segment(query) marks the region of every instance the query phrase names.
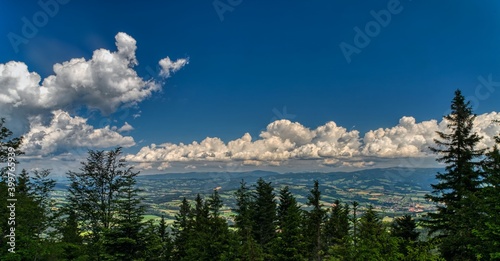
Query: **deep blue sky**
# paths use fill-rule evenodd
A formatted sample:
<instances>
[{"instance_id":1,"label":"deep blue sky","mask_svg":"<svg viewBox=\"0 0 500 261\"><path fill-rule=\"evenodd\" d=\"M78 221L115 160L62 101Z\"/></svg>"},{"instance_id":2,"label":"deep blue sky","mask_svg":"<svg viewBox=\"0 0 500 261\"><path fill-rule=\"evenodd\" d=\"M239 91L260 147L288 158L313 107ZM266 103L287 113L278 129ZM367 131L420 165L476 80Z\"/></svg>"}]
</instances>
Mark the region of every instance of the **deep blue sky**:
<instances>
[{"instance_id":1,"label":"deep blue sky","mask_svg":"<svg viewBox=\"0 0 500 261\"><path fill-rule=\"evenodd\" d=\"M114 36L119 32L125 32L137 41L138 75L148 78L147 66L157 69L159 59L168 56L174 59L189 57L189 64L168 80L161 93L156 93L125 116L120 111L110 116L120 124L126 121L136 128L130 134L143 145L167 142L190 142L214 135L226 141L240 137L247 131L255 138L275 116L273 108L296 116L292 119L312 129L331 120L348 129L353 127L363 133L377 128L394 126L402 116L413 116L419 121L440 118L447 110L455 89L460 88L466 96L474 95L479 77L491 74L493 81L500 81L500 3L496 1L443 1L403 0L399 3L403 9L399 14L392 15L390 23L371 39L371 43L358 54L353 54L351 63L347 62L338 46L342 42L353 44L356 26L361 28L374 19L369 12L387 9L388 1L254 1L244 0L230 12L223 13L224 21L220 20L212 1L92 1L72 0L61 6L58 13L27 43L19 45L19 52L15 53L6 35L11 32L20 34L23 16L29 19L42 8L34 1L3 1L0 6L0 64L14 60L25 62L31 71L39 72L42 78L52 74L52 64L78 57L90 58L94 50L101 48L116 50ZM496 89L488 99L481 101L475 113L499 111L500 90ZM101 120L100 116L94 116L88 121L97 126ZM141 117L134 119L130 115L141 110Z\"/></svg>"}]
</instances>

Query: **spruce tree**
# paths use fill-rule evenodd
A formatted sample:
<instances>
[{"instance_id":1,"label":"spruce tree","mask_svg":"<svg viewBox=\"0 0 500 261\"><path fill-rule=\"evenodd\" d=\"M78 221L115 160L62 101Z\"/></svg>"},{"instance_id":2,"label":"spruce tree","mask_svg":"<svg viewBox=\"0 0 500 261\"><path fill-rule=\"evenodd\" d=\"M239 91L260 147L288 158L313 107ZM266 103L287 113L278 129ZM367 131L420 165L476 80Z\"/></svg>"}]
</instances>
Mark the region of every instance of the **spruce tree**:
<instances>
[{"instance_id":1,"label":"spruce tree","mask_svg":"<svg viewBox=\"0 0 500 261\"><path fill-rule=\"evenodd\" d=\"M475 193L480 189L480 181L479 160L484 151L476 148L481 138L473 130L473 122L476 116L473 114L470 102L466 102L461 92L457 90L451 104L451 113L443 118L447 121L448 132L437 132L439 138L435 139L436 147L429 148L439 156L438 161L446 165L445 171L436 175L437 184L432 184L433 193L425 196L437 204L437 212L428 214L429 219L425 221L425 225L430 228L430 233L439 232L438 236L441 240L440 249L444 258L448 260L474 260L474 256L467 245L474 244L475 239L472 234L472 229L475 223L474 218L474 211L470 212L475 203L471 201Z\"/></svg>"},{"instance_id":2,"label":"spruce tree","mask_svg":"<svg viewBox=\"0 0 500 261\"><path fill-rule=\"evenodd\" d=\"M237 208L233 210L236 212L235 221L235 226L237 230L238 246L238 255L240 260L245 260L252 261L263 260L263 254L262 247L257 243L253 237L254 220L253 207L254 204L252 194L249 188L244 180L241 180L239 189L235 192L236 204Z\"/></svg>"},{"instance_id":3,"label":"spruce tree","mask_svg":"<svg viewBox=\"0 0 500 261\"><path fill-rule=\"evenodd\" d=\"M144 243L145 239L143 234L144 226L142 222L145 209L141 202L142 198L138 196L139 189L135 187L136 182L134 177L139 173L135 173L125 177L122 184L116 199L117 210L116 215L113 220L113 226L106 230L105 231L103 239L106 255L123 260L135 260L143 255L143 251L145 247Z\"/></svg>"},{"instance_id":4,"label":"spruce tree","mask_svg":"<svg viewBox=\"0 0 500 261\"><path fill-rule=\"evenodd\" d=\"M175 216L175 220L173 225L172 232L174 239L173 260L181 260L186 257L187 248L189 237L193 228L192 211L191 207L187 199L184 197L179 207L179 212Z\"/></svg>"},{"instance_id":5,"label":"spruce tree","mask_svg":"<svg viewBox=\"0 0 500 261\"><path fill-rule=\"evenodd\" d=\"M166 223L164 215L162 215L160 222L158 226L158 236L160 241L161 247L159 250L158 259L159 260L171 260L171 258L173 251L173 241L167 229L168 227Z\"/></svg>"},{"instance_id":6,"label":"spruce tree","mask_svg":"<svg viewBox=\"0 0 500 261\"><path fill-rule=\"evenodd\" d=\"M61 220L58 225L59 232L61 235L61 239L63 251L63 258L70 260L74 260L84 255L82 248L83 240L81 236L82 231L80 229L78 223L78 219L74 210L70 209L63 209L62 211Z\"/></svg>"},{"instance_id":7,"label":"spruce tree","mask_svg":"<svg viewBox=\"0 0 500 261\"><path fill-rule=\"evenodd\" d=\"M261 178L259 178L255 189L253 209L252 214L253 214L252 231L256 241L263 249L265 254L270 253L270 242L276 237L276 204L275 195L273 191L274 189L271 184L266 182Z\"/></svg>"},{"instance_id":8,"label":"spruce tree","mask_svg":"<svg viewBox=\"0 0 500 261\"><path fill-rule=\"evenodd\" d=\"M324 244L322 236L323 232L323 228L326 217L326 210L323 209L323 204L319 201L321 201L321 192L319 188L319 181L315 179L313 188L308 196L308 200L307 205L313 208L310 211L306 213L305 225L306 231L306 239L308 246L309 255L310 259L315 260L322 260L323 256L323 252Z\"/></svg>"},{"instance_id":9,"label":"spruce tree","mask_svg":"<svg viewBox=\"0 0 500 261\"><path fill-rule=\"evenodd\" d=\"M210 260L209 252L211 236L210 234L209 211L209 206L207 202L202 198L200 194L197 194L195 201L195 206L192 213L193 218L192 224L192 228L188 234L188 238L186 246L186 256L183 260Z\"/></svg>"},{"instance_id":10,"label":"spruce tree","mask_svg":"<svg viewBox=\"0 0 500 261\"><path fill-rule=\"evenodd\" d=\"M39 237L47 237L51 231L47 231L51 228L50 227L54 222L57 217L55 212L52 210L55 206L55 201L52 199L50 194L54 189L56 182L50 177L50 170L46 169L40 171L36 170L33 171L33 176L30 182L32 187L31 191L31 195L37 204L40 208L41 212L37 213L39 217L42 218L37 228ZM50 236L54 236L53 234Z\"/></svg>"},{"instance_id":11,"label":"spruce tree","mask_svg":"<svg viewBox=\"0 0 500 261\"><path fill-rule=\"evenodd\" d=\"M409 215L405 215L394 219L391 225L391 232L392 236L398 238L400 242L400 252L406 255L408 252L408 247L412 246L417 240L420 234L416 229L417 228L417 224L413 218Z\"/></svg>"},{"instance_id":12,"label":"spruce tree","mask_svg":"<svg viewBox=\"0 0 500 261\"><path fill-rule=\"evenodd\" d=\"M208 201L209 210L208 231L210 238L209 240L208 255L213 260L218 260L229 259L236 254L232 244L233 243L230 239L231 237L227 222L221 215L221 209L223 205L222 200L219 194L218 190L214 190Z\"/></svg>"},{"instance_id":13,"label":"spruce tree","mask_svg":"<svg viewBox=\"0 0 500 261\"><path fill-rule=\"evenodd\" d=\"M340 201L336 200L331 208L331 213L325 225L325 244L328 246L332 246L336 244L340 244L344 242L345 238L349 235L350 224L349 223L349 206L346 204L342 205Z\"/></svg>"},{"instance_id":14,"label":"spruce tree","mask_svg":"<svg viewBox=\"0 0 500 261\"><path fill-rule=\"evenodd\" d=\"M352 239L354 247L357 247L357 242L359 237L358 232L358 223L359 225L358 216L358 208L359 204L357 201L353 201L352 204L353 214L351 219L352 227Z\"/></svg>"},{"instance_id":15,"label":"spruce tree","mask_svg":"<svg viewBox=\"0 0 500 261\"><path fill-rule=\"evenodd\" d=\"M303 260L304 240L302 233L302 211L295 198L289 190L287 185L280 190L279 197L279 202L277 210L277 226L279 232L273 244L273 256L275 260L285 261L286 260L297 260L295 261Z\"/></svg>"},{"instance_id":16,"label":"spruce tree","mask_svg":"<svg viewBox=\"0 0 500 261\"><path fill-rule=\"evenodd\" d=\"M364 214L360 217L359 224L359 241L356 250L355 256L356 256L355 260L399 260L400 256L398 255L397 240L391 237L385 227L380 218L370 204Z\"/></svg>"},{"instance_id":17,"label":"spruce tree","mask_svg":"<svg viewBox=\"0 0 500 261\"><path fill-rule=\"evenodd\" d=\"M35 171L30 175L24 168L13 183L15 190L15 214L16 212L15 220L8 220L16 222L5 228L14 227L16 236L16 254L6 253L2 252L8 248L1 249L0 253L16 261L16 258L25 259L29 259L35 257L43 259L55 257L62 251L56 243L52 227L54 215L51 209L53 206L53 201L49 198L55 183L49 176L51 171L47 170ZM0 215L9 214L6 204L0 211ZM5 202L7 203L7 193L3 194ZM7 219L6 217L3 225L7 225ZM0 241L7 239L3 236ZM0 192L5 193L8 190Z\"/></svg>"},{"instance_id":18,"label":"spruce tree","mask_svg":"<svg viewBox=\"0 0 500 261\"><path fill-rule=\"evenodd\" d=\"M16 209L15 210L16 215L14 220L10 220L7 218L10 210L6 206L11 202L7 202L7 190L0 192L4 193L5 198L1 201L2 207L1 212L5 213L5 219L1 221L5 226L2 237L0 239L5 247L0 249L0 253L7 256L13 260L17 260L14 257L21 259L26 259L32 256L40 256L41 252L41 241L40 237L43 227L45 210L38 203L33 194L33 185L30 180L32 180L27 171L23 169L21 173L14 184L16 189L15 196L16 199L15 204ZM4 240L9 239L7 236L11 226L15 228L16 241L15 244L15 254L5 253L8 247ZM7 221L14 222L7 226Z\"/></svg>"},{"instance_id":19,"label":"spruce tree","mask_svg":"<svg viewBox=\"0 0 500 261\"><path fill-rule=\"evenodd\" d=\"M252 234L253 223L252 216L253 218L252 207L253 203L252 199L252 195L244 180L241 180L239 189L235 192L236 204L237 208L234 210L237 214L235 217L235 226L241 239L246 241Z\"/></svg>"},{"instance_id":20,"label":"spruce tree","mask_svg":"<svg viewBox=\"0 0 500 261\"><path fill-rule=\"evenodd\" d=\"M486 157L482 163L483 173L483 187L478 195L477 203L479 211L476 217L476 223L477 225L472 233L480 239L475 243L477 244L471 246L474 250L475 254L486 260L496 260L500 259L500 220L498 214L500 210L500 150L496 144L493 149L486 154ZM497 136L497 143L500 143L500 141Z\"/></svg>"}]
</instances>

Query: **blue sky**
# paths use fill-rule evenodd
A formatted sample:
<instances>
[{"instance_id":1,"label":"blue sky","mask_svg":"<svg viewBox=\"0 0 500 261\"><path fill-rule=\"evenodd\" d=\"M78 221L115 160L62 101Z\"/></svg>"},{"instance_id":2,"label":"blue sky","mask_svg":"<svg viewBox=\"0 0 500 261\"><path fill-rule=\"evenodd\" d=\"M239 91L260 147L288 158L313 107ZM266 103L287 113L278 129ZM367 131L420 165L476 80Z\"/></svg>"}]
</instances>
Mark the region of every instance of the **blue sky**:
<instances>
[{"instance_id":1,"label":"blue sky","mask_svg":"<svg viewBox=\"0 0 500 261\"><path fill-rule=\"evenodd\" d=\"M88 148L102 149L117 145L123 145L130 161L144 162L148 154L153 161L169 162L159 169L142 162L145 172L224 169L229 165L239 170L268 169L287 171L295 169L328 171L339 168L400 166L399 154L409 158L429 157L426 141L419 143L405 153L397 150L407 143L412 143L411 139L391 136L390 129L402 125L400 118L413 117L418 128L422 122L436 120L435 128L439 129L440 118L447 112L454 90L458 88L474 103L475 112L487 119L498 117L490 113L499 111L500 88L500 3L493 1L345 1L277 1L269 2L247 1L151 1L146 4L135 1L42 1L5 1L0 7L0 65L15 61L25 63L28 71L39 74L41 81L54 73L52 65L82 57L89 62L95 50L102 49L117 52L115 35L122 32L136 41L134 57L139 63L132 66L138 77L155 82L160 87L150 91L144 97L122 100L117 107L106 112L88 100L70 100L77 98L58 97L51 106L26 104L33 100L18 93L2 100L0 107L18 134L29 134L31 144L26 145L31 166L55 167L58 163L78 162L78 152ZM52 131L53 109L72 119L80 116L93 131L109 127L109 132L101 140L85 144L67 142L68 138L85 132L56 136ZM281 140L279 145L263 148L259 144L237 149L179 146L212 137L217 138L225 144L243 137L247 132L254 141L276 136ZM337 143L344 140L321 139L318 128L331 120L354 140L362 140L361 144ZM383 145L377 144L370 153L366 150L372 144L364 139L366 133L385 127L383 137L392 141L391 153L384 151ZM171 70L170 78L157 75L164 69L158 62L167 56L173 61L185 59L186 64ZM367 24L373 25L368 45L355 47L356 27L365 33ZM251 155L232 158L215 156L209 160L200 154L237 151L251 150ZM151 146L172 142L169 158ZM314 144L316 151L303 157L296 151L306 144ZM270 159L257 156L265 152L287 152L287 156ZM358 52L346 57L340 47L342 43L358 48ZM35 24L36 32L29 36L22 30L26 20ZM391 15L384 27L372 13ZM319 143L320 139L339 151L322 156L327 149ZM421 135L425 141L433 139L430 135L420 133L414 128L405 135ZM73 88L70 77L59 83L58 88ZM4 72L1 89L9 90L7 78L12 76ZM346 144L358 151L346 158ZM198 156L185 156L187 150L198 150ZM480 130L489 136L498 129ZM22 42L13 41L14 34L26 40ZM293 134L284 134L294 126L298 128ZM13 101L18 95L22 101L16 105ZM126 123L134 128L118 129ZM267 125L281 119L271 129ZM42 164L43 159L52 159L49 163ZM50 95L65 93L54 91ZM286 139L293 144L287 147Z\"/></svg>"}]
</instances>

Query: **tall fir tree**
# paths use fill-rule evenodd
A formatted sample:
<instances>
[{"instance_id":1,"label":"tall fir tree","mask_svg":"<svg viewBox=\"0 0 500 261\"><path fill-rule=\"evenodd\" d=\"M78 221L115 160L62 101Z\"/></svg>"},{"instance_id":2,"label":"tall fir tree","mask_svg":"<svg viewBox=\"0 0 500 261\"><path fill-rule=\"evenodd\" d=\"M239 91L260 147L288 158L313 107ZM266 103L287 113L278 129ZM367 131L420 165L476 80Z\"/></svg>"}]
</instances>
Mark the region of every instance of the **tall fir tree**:
<instances>
[{"instance_id":1,"label":"tall fir tree","mask_svg":"<svg viewBox=\"0 0 500 261\"><path fill-rule=\"evenodd\" d=\"M397 240L391 237L380 218L371 205L370 204L364 214L360 217L359 224L359 241L354 254L356 260L399 260L400 256L398 250Z\"/></svg>"},{"instance_id":2,"label":"tall fir tree","mask_svg":"<svg viewBox=\"0 0 500 261\"><path fill-rule=\"evenodd\" d=\"M500 220L498 214L500 210L500 150L496 144L492 150L487 153L485 158L482 163L483 173L483 186L477 197L478 212L476 216L477 225L473 231L473 234L479 238L476 244L471 246L473 249L477 257L480 257L485 260L500 260ZM500 139L496 136L497 144L500 143Z\"/></svg>"},{"instance_id":3,"label":"tall fir tree","mask_svg":"<svg viewBox=\"0 0 500 261\"><path fill-rule=\"evenodd\" d=\"M279 232L273 244L273 254L274 260L281 261L297 261L304 260L304 238L302 234L302 211L295 198L290 191L287 185L280 190L279 197L279 202L277 210L277 227Z\"/></svg>"},{"instance_id":4,"label":"tall fir tree","mask_svg":"<svg viewBox=\"0 0 500 261\"><path fill-rule=\"evenodd\" d=\"M274 189L271 184L266 182L260 177L257 182L252 207L253 220L252 224L253 226L252 231L254 235L254 238L261 247L266 255L270 253L271 249L270 243L276 237L276 203Z\"/></svg>"},{"instance_id":5,"label":"tall fir tree","mask_svg":"<svg viewBox=\"0 0 500 261\"><path fill-rule=\"evenodd\" d=\"M417 230L417 224L415 220L408 214L401 217L395 218L391 224L391 235L399 239L400 252L407 256L408 253L408 248L415 244L420 234Z\"/></svg>"},{"instance_id":6,"label":"tall fir tree","mask_svg":"<svg viewBox=\"0 0 500 261\"><path fill-rule=\"evenodd\" d=\"M208 251L208 256L213 260L234 260L236 257L236 252L228 226L227 222L221 215L221 210L223 203L221 198L217 189L215 189L207 201L210 213L209 214L208 227L209 235L210 235Z\"/></svg>"},{"instance_id":7,"label":"tall fir tree","mask_svg":"<svg viewBox=\"0 0 500 261\"><path fill-rule=\"evenodd\" d=\"M160 242L161 246L159 249L158 260L171 260L174 244L173 246L173 241L168 230L168 226L165 219L164 215L162 215L160 222L158 226L158 235Z\"/></svg>"},{"instance_id":8,"label":"tall fir tree","mask_svg":"<svg viewBox=\"0 0 500 261\"><path fill-rule=\"evenodd\" d=\"M439 139L435 139L436 147L429 148L439 156L438 161L446 165L445 172L436 174L437 184L432 184L433 194L429 194L425 197L437 203L437 212L428 214L428 218L424 224L429 228L431 233L437 232L441 242L440 249L444 258L448 260L470 260L475 258L468 245L473 244L475 240L472 231L475 221L473 208L475 204L471 200L479 189L481 184L479 160L484 151L476 148L481 138L473 131L473 123L476 116L473 114L470 102L466 102L460 90L457 90L451 104L451 113L444 117L447 123L448 132L437 132Z\"/></svg>"},{"instance_id":9,"label":"tall fir tree","mask_svg":"<svg viewBox=\"0 0 500 261\"><path fill-rule=\"evenodd\" d=\"M325 243L329 246L336 244L340 244L344 238L348 236L350 228L349 219L349 206L346 204L341 204L340 200L336 200L333 204L331 208L331 212L325 225Z\"/></svg>"},{"instance_id":10,"label":"tall fir tree","mask_svg":"<svg viewBox=\"0 0 500 261\"><path fill-rule=\"evenodd\" d=\"M156 225L153 220L149 220L144 223L144 227L142 231L143 239L143 245L144 247L141 251L141 258L137 260L162 261L171 260L172 242L167 232L162 238L161 233L161 220L160 224Z\"/></svg>"},{"instance_id":11,"label":"tall fir tree","mask_svg":"<svg viewBox=\"0 0 500 261\"><path fill-rule=\"evenodd\" d=\"M85 255L82 248L83 240L81 236L82 230L79 228L78 219L75 211L71 209L62 209L61 214L62 212L61 219L57 226L61 236L61 240L63 251L62 255L64 259L71 260L75 260L80 257L82 260Z\"/></svg>"},{"instance_id":12,"label":"tall fir tree","mask_svg":"<svg viewBox=\"0 0 500 261\"><path fill-rule=\"evenodd\" d=\"M252 219L253 215L252 210L253 200L252 195L250 189L246 184L246 183L243 179L240 183L240 186L234 195L236 200L236 209L234 209L237 215L235 217L235 225L241 238L245 239L252 234L252 227L253 229Z\"/></svg>"},{"instance_id":13,"label":"tall fir tree","mask_svg":"<svg viewBox=\"0 0 500 261\"><path fill-rule=\"evenodd\" d=\"M210 246L211 235L210 234L209 211L209 206L207 202L202 198L200 194L197 194L195 201L195 206L192 213L193 219L192 228L189 232L186 247L186 256L183 260L198 260L202 261L206 260L210 260L209 252Z\"/></svg>"},{"instance_id":14,"label":"tall fir tree","mask_svg":"<svg viewBox=\"0 0 500 261\"><path fill-rule=\"evenodd\" d=\"M175 215L175 219L173 224L172 233L174 237L174 247L172 256L174 260L181 260L186 257L187 251L187 247L190 235L193 228L193 221L192 210L188 200L184 197L179 207L179 212Z\"/></svg>"},{"instance_id":15,"label":"tall fir tree","mask_svg":"<svg viewBox=\"0 0 500 261\"><path fill-rule=\"evenodd\" d=\"M241 180L239 189L235 192L236 204L236 209L233 210L236 212L235 221L235 227L237 230L237 237L239 242L238 247L238 256L240 260L251 261L263 260L263 255L262 248L255 240L253 236L254 221L253 208L254 203L251 191L244 180Z\"/></svg>"},{"instance_id":16,"label":"tall fir tree","mask_svg":"<svg viewBox=\"0 0 500 261\"><path fill-rule=\"evenodd\" d=\"M120 259L121 260L135 260L144 255L143 251L146 247L144 243L145 239L143 232L145 227L142 221L145 208L142 204L142 198L137 194L141 191L135 186L136 182L135 177L138 173L137 172L125 177L116 198L117 210L116 216L113 220L113 226L104 231L103 239L106 256Z\"/></svg>"},{"instance_id":17,"label":"tall fir tree","mask_svg":"<svg viewBox=\"0 0 500 261\"><path fill-rule=\"evenodd\" d=\"M306 213L305 225L306 233L306 241L308 245L307 249L309 252L309 258L312 260L322 260L324 253L324 247L325 247L322 236L323 236L323 230L324 224L326 217L326 211L323 207L323 204L321 202L321 192L319 188L319 181L315 179L313 188L308 196L308 200L307 205L313 208Z\"/></svg>"}]
</instances>

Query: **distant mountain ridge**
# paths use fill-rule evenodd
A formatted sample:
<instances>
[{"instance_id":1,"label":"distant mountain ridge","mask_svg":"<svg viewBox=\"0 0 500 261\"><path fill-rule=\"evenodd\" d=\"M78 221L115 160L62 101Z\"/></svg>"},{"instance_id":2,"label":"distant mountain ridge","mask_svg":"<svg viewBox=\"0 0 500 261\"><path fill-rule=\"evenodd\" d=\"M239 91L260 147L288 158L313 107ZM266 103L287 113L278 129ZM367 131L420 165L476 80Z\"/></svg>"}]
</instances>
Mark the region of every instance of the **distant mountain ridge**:
<instances>
[{"instance_id":1,"label":"distant mountain ridge","mask_svg":"<svg viewBox=\"0 0 500 261\"><path fill-rule=\"evenodd\" d=\"M205 182L208 187L214 187L230 183L232 190L242 179L250 184L254 183L258 178L262 178L267 181L272 181L276 182L282 180L304 179L311 180L317 179L321 181L341 179L364 180L374 180L383 179L388 180L392 183L396 183L417 185L427 190L431 189L430 184L436 183L435 175L439 171L444 170L439 168L385 168L367 169L349 172L326 172L328 173L315 172L280 173L269 171L259 170L244 172L199 172L177 173L169 173L141 175L137 177L139 185L142 180L196 180Z\"/></svg>"}]
</instances>

